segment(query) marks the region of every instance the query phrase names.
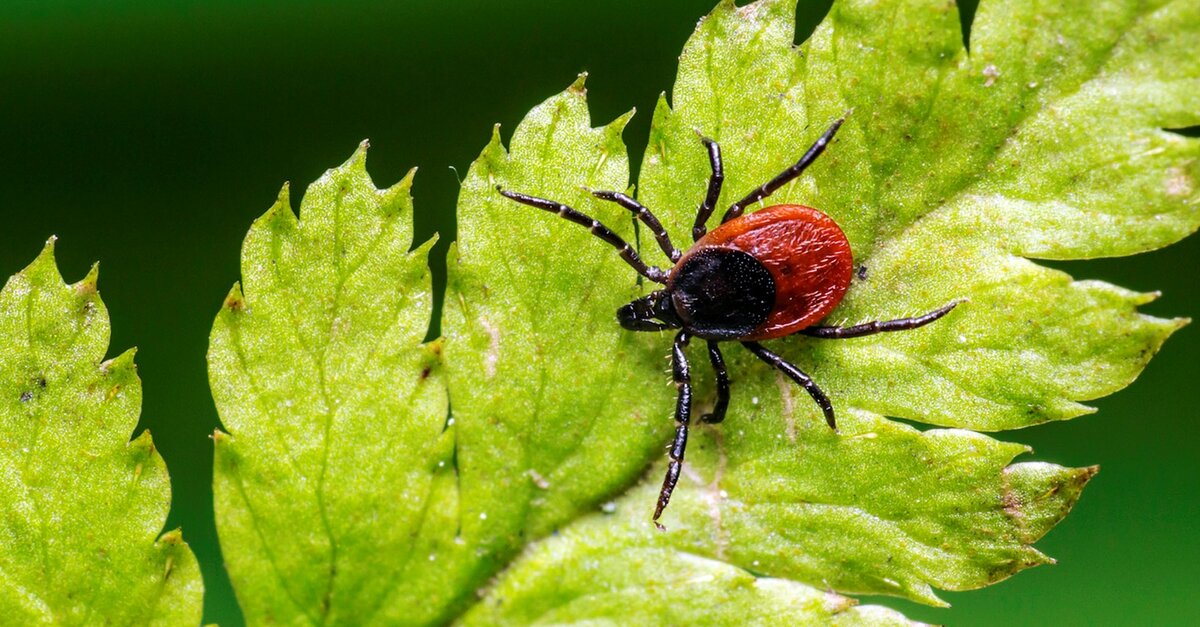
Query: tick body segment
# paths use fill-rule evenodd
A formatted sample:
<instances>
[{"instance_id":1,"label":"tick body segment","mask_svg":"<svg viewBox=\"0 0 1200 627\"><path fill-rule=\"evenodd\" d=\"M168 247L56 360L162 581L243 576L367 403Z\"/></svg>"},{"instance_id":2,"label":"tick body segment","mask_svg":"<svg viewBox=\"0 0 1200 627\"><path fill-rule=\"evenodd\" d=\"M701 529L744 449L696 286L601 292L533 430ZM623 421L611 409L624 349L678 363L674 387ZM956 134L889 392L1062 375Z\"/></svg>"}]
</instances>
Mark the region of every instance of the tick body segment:
<instances>
[{"instance_id":1,"label":"tick body segment","mask_svg":"<svg viewBox=\"0 0 1200 627\"><path fill-rule=\"evenodd\" d=\"M850 245L840 227L829 217L814 209L798 205L776 205L725 223L696 242L669 274L667 288L673 295L677 309L688 323L688 314L696 305L691 302L692 297L714 292L712 285L721 286L725 277L744 283L744 291L728 301L706 306L707 316L736 315L731 312L757 307L760 299L766 301L761 320L753 327L732 335L708 336L703 321L690 325L696 336L708 339L766 340L790 335L826 317L839 303L850 285L853 269ZM714 258L729 259L713 268L711 262L696 262Z\"/></svg>"},{"instance_id":2,"label":"tick body segment","mask_svg":"<svg viewBox=\"0 0 1200 627\"><path fill-rule=\"evenodd\" d=\"M618 308L617 317L622 327L635 331L678 330L672 348L672 377L679 391L675 410L676 434L669 450L669 464L653 517L656 526L681 473L691 421L692 393L690 367L685 350L692 336L706 341L709 359L716 375L717 397L712 413L700 417L708 424L723 421L729 404L730 384L719 342L736 341L805 389L820 407L829 426L836 431L836 418L831 402L809 375L757 342L798 333L818 338L841 339L920 327L942 317L957 305L956 301L919 317L870 322L848 327L814 326L840 304L855 271L849 242L837 223L820 211L800 205L774 205L743 217L745 209L799 176L823 152L844 121L844 117L834 122L798 161L727 209L718 228L707 233L707 222L720 195L725 176L719 144L703 137L712 172L693 227L694 244L681 254L651 211L626 195L609 191L592 192L597 198L612 201L631 211L650 231L674 266L667 270L647 265L625 241L599 222L561 203L496 188L507 198L554 213L583 226L618 250L621 257L642 276L665 287Z\"/></svg>"}]
</instances>

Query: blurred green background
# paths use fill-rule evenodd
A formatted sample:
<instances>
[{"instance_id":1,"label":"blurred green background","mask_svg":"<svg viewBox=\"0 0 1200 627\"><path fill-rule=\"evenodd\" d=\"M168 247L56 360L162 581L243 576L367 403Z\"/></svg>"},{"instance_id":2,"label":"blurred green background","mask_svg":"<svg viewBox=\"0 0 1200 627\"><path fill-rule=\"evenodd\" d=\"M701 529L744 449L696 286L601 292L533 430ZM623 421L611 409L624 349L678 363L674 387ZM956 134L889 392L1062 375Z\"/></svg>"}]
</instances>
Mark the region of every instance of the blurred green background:
<instances>
[{"instance_id":1,"label":"blurred green background","mask_svg":"<svg viewBox=\"0 0 1200 627\"><path fill-rule=\"evenodd\" d=\"M590 71L589 94L597 124L636 106L641 112L625 132L636 170L656 96L672 85L677 55L696 22L716 0L570 2L496 1L319 2L12 2L0 3L0 277L12 274L32 260L49 234L60 235L59 262L68 280L79 279L93 260L102 261L101 289L113 319L112 353L136 345L145 391L141 428L149 428L171 471L175 499L168 527L180 526L202 563L207 588L205 621L242 624L223 568L211 512L211 431L219 425L207 387L205 353L211 320L238 273L238 251L248 224L268 207L285 179L302 187L345 159L363 137L373 141L368 166L380 186L397 181L413 164L422 168L415 185L417 240L443 233L434 253L435 280L441 280L444 251L455 230L456 166L461 173L482 148L497 120L510 130L530 107L565 87L582 70ZM1133 387L1097 403L1100 414L1000 436L1034 445L1039 459L1074 465L1103 465L1075 512L1039 546L1060 561L982 591L946 594L954 608L940 611L887 599L914 618L954 624L1176 624L1200 622L1200 597L1193 592L1200 569L1200 440L1199 329L1187 328L1174 337ZM1200 314L1200 237L1135 258L1058 265L1079 277L1104 279L1139 290L1162 289L1164 296L1145 310L1165 316ZM805 39L828 8L828 2L801 2L798 39ZM968 23L975 3L961 3Z\"/></svg>"}]
</instances>

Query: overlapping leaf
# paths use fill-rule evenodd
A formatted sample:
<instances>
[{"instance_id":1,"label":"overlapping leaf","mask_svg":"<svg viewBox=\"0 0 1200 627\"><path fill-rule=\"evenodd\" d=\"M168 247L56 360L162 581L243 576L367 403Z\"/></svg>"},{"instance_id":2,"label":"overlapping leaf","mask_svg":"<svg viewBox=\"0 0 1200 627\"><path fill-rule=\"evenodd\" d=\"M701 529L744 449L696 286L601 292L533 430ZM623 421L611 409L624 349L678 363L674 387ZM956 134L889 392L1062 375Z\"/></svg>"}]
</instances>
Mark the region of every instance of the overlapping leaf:
<instances>
[{"instance_id":1,"label":"overlapping leaf","mask_svg":"<svg viewBox=\"0 0 1200 627\"><path fill-rule=\"evenodd\" d=\"M217 520L228 569L249 622L335 622L363 616L392 622L403 616L389 599L412 591L432 602L454 588L434 579L414 576L428 557L411 539L442 515L450 451L442 442L447 400L437 367L438 344L424 345L431 301L425 246L411 253L411 175L387 190L377 190L365 173L365 143L344 166L330 171L307 191L298 220L289 206L286 187L275 205L253 225L243 247L242 283L231 292L213 328L209 358L212 390L228 434L217 432L215 482ZM416 583L398 591L401 580Z\"/></svg>"},{"instance_id":2,"label":"overlapping leaf","mask_svg":"<svg viewBox=\"0 0 1200 627\"><path fill-rule=\"evenodd\" d=\"M1049 559L1030 546L1067 514L1095 469L1011 461L1025 448L959 429L918 430L883 418L897 416L945 426L998 430L1080 415L1086 401L1128 385L1180 321L1154 319L1135 310L1150 298L1099 282L1080 282L1026 260L1127 254L1166 245L1198 227L1196 142L1158 129L1196 123L1198 2L1074 4L985 3L977 15L971 56L963 50L954 3L913 0L891 4L840 1L806 45L794 48L791 1L765 0L739 8L726 1L699 25L683 54L671 105L658 104L639 194L684 245L708 172L695 129L720 141L726 152L726 204L787 166L837 115L855 109L835 143L806 176L771 199L818 206L843 224L867 278L857 280L831 322L898 317L969 297L952 315L918 331L837 342L791 338L776 345L826 387L839 411L840 435L829 432L804 392L733 347L734 401L725 424L695 428L687 468L660 535L648 523L662 447L669 437L673 389L664 385L666 337L619 331L612 311L642 291L632 270L582 228L500 197L496 185L566 202L634 239L629 214L594 200L584 188L625 190L629 176L619 121L592 129L581 81L535 109L515 131L506 152L497 132L463 182L444 318L445 354L440 370L436 345L422 346L428 313L428 282L423 256L409 252L408 184L378 193L362 169L362 153L309 189L298 221L282 202L252 228L243 256L244 293L234 290L213 331L213 390L230 436L218 435L218 515L234 581L251 622L446 621L470 607L465 622L688 621L698 616L798 621L886 622L903 620L885 610L850 607L837 592L895 594L938 605L933 589L974 589ZM702 375L701 405L713 397Z\"/></svg>"},{"instance_id":3,"label":"overlapping leaf","mask_svg":"<svg viewBox=\"0 0 1200 627\"><path fill-rule=\"evenodd\" d=\"M896 612L877 606L857 606L854 601L832 592L786 580L762 578L717 559L706 558L670 547L665 537L646 523L645 503L657 496L652 488L635 490L612 515L588 518L568 528L563 534L536 544L521 560L511 576L503 577L484 601L475 605L460 621L465 625L596 624L655 624L858 625L912 625ZM698 492L692 492L678 504L703 517L705 506L692 498Z\"/></svg>"},{"instance_id":4,"label":"overlapping leaf","mask_svg":"<svg viewBox=\"0 0 1200 627\"><path fill-rule=\"evenodd\" d=\"M131 350L104 362L110 330L107 312L96 289L96 268L75 285L66 285L55 266L52 239L33 263L6 283L0 294L0 616L5 624L36 625L112 624L193 625L200 621L203 587L197 562L178 530L161 533L170 504L170 484L165 465L147 431L129 442L140 412L141 388Z\"/></svg>"}]
</instances>

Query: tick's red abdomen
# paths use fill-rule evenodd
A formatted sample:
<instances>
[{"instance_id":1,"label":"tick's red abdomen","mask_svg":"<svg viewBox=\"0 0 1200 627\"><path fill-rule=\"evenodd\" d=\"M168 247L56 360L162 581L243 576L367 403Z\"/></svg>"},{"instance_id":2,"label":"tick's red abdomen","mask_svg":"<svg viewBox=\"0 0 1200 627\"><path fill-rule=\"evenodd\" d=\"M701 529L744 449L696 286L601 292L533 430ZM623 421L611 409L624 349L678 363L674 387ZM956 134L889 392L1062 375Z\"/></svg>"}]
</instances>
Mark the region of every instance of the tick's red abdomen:
<instances>
[{"instance_id":1,"label":"tick's red abdomen","mask_svg":"<svg viewBox=\"0 0 1200 627\"><path fill-rule=\"evenodd\" d=\"M775 205L724 223L700 239L687 253L711 247L736 249L751 255L765 266L775 282L775 303L766 321L743 340L763 340L781 337L794 333L823 319L839 304L850 284L853 271L853 260L849 242L841 229L830 217L815 209L799 205Z\"/></svg>"}]
</instances>

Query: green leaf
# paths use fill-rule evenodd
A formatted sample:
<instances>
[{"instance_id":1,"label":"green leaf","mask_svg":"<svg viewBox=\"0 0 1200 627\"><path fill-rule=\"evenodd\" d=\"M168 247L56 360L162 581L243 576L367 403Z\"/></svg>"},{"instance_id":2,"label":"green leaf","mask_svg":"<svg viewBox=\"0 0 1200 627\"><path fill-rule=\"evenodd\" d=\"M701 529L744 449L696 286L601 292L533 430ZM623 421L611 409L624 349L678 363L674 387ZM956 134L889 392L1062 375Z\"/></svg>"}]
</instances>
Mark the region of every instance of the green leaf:
<instances>
[{"instance_id":1,"label":"green leaf","mask_svg":"<svg viewBox=\"0 0 1200 627\"><path fill-rule=\"evenodd\" d=\"M0 294L0 612L7 624L34 625L112 624L194 625L200 621L203 591L198 565L179 530L162 533L170 504L170 485L165 463L154 447L148 430L129 442L138 420L142 395L131 350L104 362L110 329L107 312L96 289L97 267L78 283L67 285L57 270L51 239L33 264L8 280Z\"/></svg>"},{"instance_id":2,"label":"green leaf","mask_svg":"<svg viewBox=\"0 0 1200 627\"><path fill-rule=\"evenodd\" d=\"M793 338L775 344L827 389L839 410L842 435L830 434L804 392L736 347L727 351L735 381L730 417L722 426L693 428L688 469L666 519L670 546L761 574L849 592L895 594L938 605L933 586L956 591L984 586L1049 559L1031 546L1067 513L1096 469L1009 462L1026 448L958 430L919 431L884 419L885 414L955 427L1004 430L1089 412L1080 403L1128 385L1181 320L1160 320L1135 311L1151 297L1039 267L1021 255L1063 258L1125 254L1165 245L1195 230L1200 221L1194 184L1198 143L1158 129L1195 123L1195 93L1177 89L1169 110L1130 112L1110 97L1066 104L1069 93L1108 94L1119 70L1114 62L1095 63L1094 16L1075 8L1033 15L1033 8L984 6L976 20L976 47L1001 39L1008 50L1051 31L1069 43L1045 66L1013 68L1021 87L1000 89L987 66L1000 62L984 51L966 57L953 2L838 3L805 47L792 47L794 2L768 0L739 8L726 1L700 24L683 52L672 107L658 104L638 196L684 245L710 170L695 130L722 142L726 177L721 207L737 199L793 162L832 120L854 108L838 139L806 176L770 200L819 206L844 226L868 278L856 282L831 322L856 322L922 313L958 298L971 299L944 320L918 331L836 342ZM612 226L629 223L620 209L591 202L578 187L625 188L625 180L597 181L595 163L608 163L615 147L578 154L579 139L591 136L577 87L534 110L515 134L507 157L490 145L473 168L460 197L461 254L452 263L446 322L448 371L461 438L470 429L475 398L481 399L478 420L508 426L519 444L521 425L568 425L558 443L542 441L498 452L488 466L536 469L538 457L564 448L582 458L591 447L641 446L643 415L669 420L672 403L661 395L662 361L652 362L592 325L627 299L633 273L578 227L496 197L493 185L564 201ZM1200 73L1188 50L1198 28L1195 3L1113 25L1111 58L1192 76ZM594 484L615 494L628 483L624 452L551 486L528 501L534 521L562 489L582 511ZM531 558L517 561L483 603L508 604L536 596L542 565ZM489 349L502 383L524 391L515 396L469 384L470 357ZM662 464L620 502L649 515ZM596 402L569 402L565 420L528 401L546 392ZM617 402L634 421L624 430L595 415ZM623 280L599 308L584 304L615 274ZM519 327L528 347L487 341ZM594 383L599 368L621 363L621 377ZM630 371L641 372L640 396L627 399ZM1157 19L1158 47L1145 46L1148 21ZM700 383L701 412L713 400L712 383ZM1147 79L1126 89L1155 95L1158 85ZM666 263L654 245L643 243L642 255ZM666 353L666 338L659 338L650 359ZM550 315L563 324L525 327ZM648 443L666 443L666 425ZM1018 65L1028 49L1003 64Z\"/></svg>"},{"instance_id":3,"label":"green leaf","mask_svg":"<svg viewBox=\"0 0 1200 627\"><path fill-rule=\"evenodd\" d=\"M462 625L517 625L578 623L624 625L762 624L911 625L900 614L880 606L858 606L847 597L787 580L760 578L727 563L672 549L661 534L645 523L645 502L629 501L618 516L589 518L568 528L563 534L536 544L521 560L514 576L503 577L483 602L477 604L462 618ZM653 501L655 494L642 489L637 496Z\"/></svg>"},{"instance_id":4,"label":"green leaf","mask_svg":"<svg viewBox=\"0 0 1200 627\"><path fill-rule=\"evenodd\" d=\"M504 148L498 129L463 181L443 320L444 342L424 343L431 299L424 250L411 252L409 183L378 192L365 173L363 150L308 190L297 221L284 198L251 228L243 253L244 290L234 289L214 326L210 362L213 392L229 435L217 434L217 518L232 577L249 622L346 622L516 624L535 622L903 622L883 608L855 608L840 593L891 594L938 606L935 591L982 587L1050 559L1031 546L1067 514L1096 470L1012 460L1028 448L969 431L1017 428L1088 412L1083 402L1127 386L1182 320L1159 320L1136 311L1152 297L1047 269L1028 258L1068 259L1133 253L1172 243L1200 226L1195 141L1159 129L1196 124L1200 3L1073 5L984 4L977 15L970 56L963 50L954 2L839 3L805 46L793 47L793 1L764 0L741 8L725 1L700 23L684 51L671 105L659 102L640 179L640 196L684 246L709 173L695 130L719 140L725 152L724 206L792 163L833 119L854 107L837 140L805 176L770 199L818 206L843 225L867 277L856 281L829 323L901 317L967 298L952 314L921 330L841 341L788 338L772 345L823 385L838 409L840 433L830 432L806 393L735 346L728 348L734 399L724 424L694 426L683 477L658 534L649 521L671 431L674 394L666 373L667 336L623 332L614 321L614 309L647 290L612 250L578 226L505 199L495 186L567 202L634 242L637 234L626 210L594 200L585 189L629 189L628 159L620 135L628 116L593 129L582 80L531 111ZM705 358L695 349L699 413L715 398ZM956 428L921 431L885 415ZM643 234L642 256L666 262Z\"/></svg>"},{"instance_id":5,"label":"green leaf","mask_svg":"<svg viewBox=\"0 0 1200 627\"><path fill-rule=\"evenodd\" d=\"M634 482L649 460L659 454L673 427L661 414L674 395L660 380L663 363L658 338L624 332L614 323L615 308L638 293L634 272L608 246L598 244L584 228L556 221L498 195L495 185L558 199L599 216L628 238L633 229L618 207L593 201L584 188L625 189L629 166L620 134L628 115L599 130L590 128L582 77L564 93L535 108L517 128L508 154L501 145L498 130L464 179L459 201L461 219L458 239L449 257L449 286L443 324L446 342L446 368L458 436L457 458L464 503L464 530L476 534L503 561L511 557L529 538L543 536L590 509L621 486Z\"/></svg>"},{"instance_id":6,"label":"green leaf","mask_svg":"<svg viewBox=\"0 0 1200 627\"><path fill-rule=\"evenodd\" d=\"M427 597L433 605L455 589L435 578L418 577L430 553L411 539L447 513L445 499L454 499L450 443L442 442L448 401L437 370L438 343L423 344L432 303L426 257L431 242L411 252L411 175L387 190L377 190L365 172L366 143L344 166L330 171L307 190L298 219L289 206L286 186L275 205L251 227L243 248L242 285L232 290L214 324L209 354L211 388L228 434L217 432L214 487L217 521L227 566L248 622L336 622L368 617L388 623L415 616L403 614L415 599ZM451 543L455 528L448 526L434 536ZM399 581L415 582L401 593L396 590Z\"/></svg>"},{"instance_id":7,"label":"green leaf","mask_svg":"<svg viewBox=\"0 0 1200 627\"><path fill-rule=\"evenodd\" d=\"M1200 67L1191 51L1200 45L1200 3L1178 1L1156 10L1144 3L983 3L975 19L970 57L962 49L955 3L938 0L895 1L886 12L874 2L840 1L799 52L791 48L793 2L769 0L738 9L724 2L697 30L682 56L672 109L660 101L641 179L641 198L684 242L709 169L693 128L722 142L727 177L721 204L732 202L791 163L834 118L853 109L837 140L806 177L772 195L771 204L791 202L816 206L842 224L868 279L856 283L829 320L855 322L924 313L959 297L971 300L931 329L837 342L786 340L782 351L820 382L837 404L944 425L996 431L1069 418L1092 411L1078 402L1107 395L1132 381L1180 321L1141 316L1135 308L1153 298L1093 281L1073 282L1067 274L1030 263L1021 256L1066 259L1129 254L1167 245L1200 227L1196 179L1200 172L1200 143L1159 129L1194 124L1200 119L1200 89L1165 88L1166 84L1200 86Z\"/></svg>"}]
</instances>

